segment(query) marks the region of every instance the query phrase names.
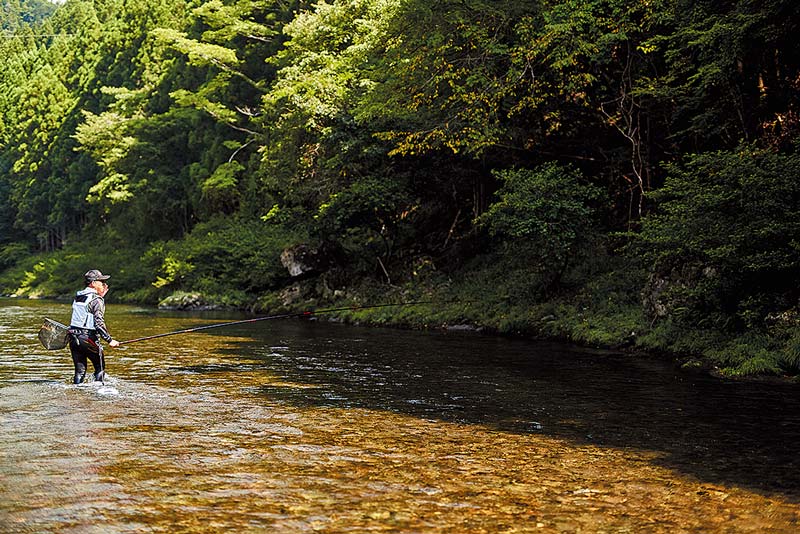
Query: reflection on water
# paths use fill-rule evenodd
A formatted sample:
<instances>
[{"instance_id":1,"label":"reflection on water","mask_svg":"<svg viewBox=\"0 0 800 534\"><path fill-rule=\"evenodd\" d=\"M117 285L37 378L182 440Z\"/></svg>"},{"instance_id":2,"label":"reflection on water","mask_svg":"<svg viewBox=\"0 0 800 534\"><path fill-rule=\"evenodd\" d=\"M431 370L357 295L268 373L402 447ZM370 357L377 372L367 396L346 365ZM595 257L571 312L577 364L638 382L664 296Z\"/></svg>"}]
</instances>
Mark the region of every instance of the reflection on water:
<instances>
[{"instance_id":1,"label":"reflection on water","mask_svg":"<svg viewBox=\"0 0 800 534\"><path fill-rule=\"evenodd\" d=\"M705 532L794 532L800 528L800 477L796 452L800 434L800 399L795 385L734 383L679 373L663 362L562 346L476 336L369 329L294 320L257 323L153 340L107 351L108 382L69 385L72 372L68 351L44 351L35 335L43 316L67 317L67 303L0 300L0 531L7 532ZM126 339L226 320L231 317L157 313L110 305L107 320L118 338Z\"/></svg>"}]
</instances>

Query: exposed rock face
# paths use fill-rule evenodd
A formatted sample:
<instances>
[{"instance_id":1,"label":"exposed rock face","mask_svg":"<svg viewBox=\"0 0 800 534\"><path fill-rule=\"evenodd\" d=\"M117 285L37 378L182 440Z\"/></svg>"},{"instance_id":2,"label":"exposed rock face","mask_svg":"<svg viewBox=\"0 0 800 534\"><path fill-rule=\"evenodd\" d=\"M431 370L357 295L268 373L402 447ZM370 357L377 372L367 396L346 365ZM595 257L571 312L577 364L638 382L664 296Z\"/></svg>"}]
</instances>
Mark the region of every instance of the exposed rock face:
<instances>
[{"instance_id":1,"label":"exposed rock face","mask_svg":"<svg viewBox=\"0 0 800 534\"><path fill-rule=\"evenodd\" d=\"M647 316L653 319L667 317L669 310L665 297L663 299L663 294L670 285L671 281L652 272L645 287L642 291L642 305Z\"/></svg>"},{"instance_id":2,"label":"exposed rock face","mask_svg":"<svg viewBox=\"0 0 800 534\"><path fill-rule=\"evenodd\" d=\"M307 274L321 272L322 260L319 250L306 244L300 244L288 248L283 251L280 258L282 264L289 272L292 277L296 277Z\"/></svg>"},{"instance_id":3,"label":"exposed rock face","mask_svg":"<svg viewBox=\"0 0 800 534\"><path fill-rule=\"evenodd\" d=\"M696 264L681 264L671 268L651 273L646 284L641 293L643 308L648 317L654 320L667 317L677 308L690 307L697 302L698 295L693 295L704 283L709 282L718 277L718 273L715 268Z\"/></svg>"},{"instance_id":4,"label":"exposed rock face","mask_svg":"<svg viewBox=\"0 0 800 534\"><path fill-rule=\"evenodd\" d=\"M283 289L280 293L280 299L282 304L287 307L292 305L299 301L303 300L303 293L301 285L296 283L291 286Z\"/></svg>"}]
</instances>

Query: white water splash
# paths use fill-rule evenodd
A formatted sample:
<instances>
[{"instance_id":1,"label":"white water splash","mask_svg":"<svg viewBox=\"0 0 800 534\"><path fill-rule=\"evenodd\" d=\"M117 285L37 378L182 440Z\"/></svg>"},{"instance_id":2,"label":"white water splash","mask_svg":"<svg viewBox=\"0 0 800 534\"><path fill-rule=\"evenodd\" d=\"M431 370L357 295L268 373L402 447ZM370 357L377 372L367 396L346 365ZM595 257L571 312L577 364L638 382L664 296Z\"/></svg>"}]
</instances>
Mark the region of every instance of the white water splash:
<instances>
[{"instance_id":1,"label":"white water splash","mask_svg":"<svg viewBox=\"0 0 800 534\"><path fill-rule=\"evenodd\" d=\"M102 386L96 390L96 394L103 396L119 396L119 391L115 387L111 386Z\"/></svg>"}]
</instances>

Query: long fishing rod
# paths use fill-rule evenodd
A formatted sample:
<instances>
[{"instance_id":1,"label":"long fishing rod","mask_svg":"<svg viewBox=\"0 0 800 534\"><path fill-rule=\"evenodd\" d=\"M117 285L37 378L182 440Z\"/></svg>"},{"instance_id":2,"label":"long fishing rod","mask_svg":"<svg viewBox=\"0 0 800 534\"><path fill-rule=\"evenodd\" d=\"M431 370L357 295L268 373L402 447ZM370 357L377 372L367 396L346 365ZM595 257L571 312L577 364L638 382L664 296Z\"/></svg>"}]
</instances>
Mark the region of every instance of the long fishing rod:
<instances>
[{"instance_id":1,"label":"long fishing rod","mask_svg":"<svg viewBox=\"0 0 800 534\"><path fill-rule=\"evenodd\" d=\"M120 345L128 344L148 340L169 336L195 332L203 330L222 327L268 320L298 317L309 317L324 313L330 313L340 311L347 311L395 306L401 306L431 303L431 301L414 301L399 303L357 306L323 309L319 310L280 314L258 317L247 319L201 326L175 331L147 336L119 342Z\"/></svg>"}]
</instances>

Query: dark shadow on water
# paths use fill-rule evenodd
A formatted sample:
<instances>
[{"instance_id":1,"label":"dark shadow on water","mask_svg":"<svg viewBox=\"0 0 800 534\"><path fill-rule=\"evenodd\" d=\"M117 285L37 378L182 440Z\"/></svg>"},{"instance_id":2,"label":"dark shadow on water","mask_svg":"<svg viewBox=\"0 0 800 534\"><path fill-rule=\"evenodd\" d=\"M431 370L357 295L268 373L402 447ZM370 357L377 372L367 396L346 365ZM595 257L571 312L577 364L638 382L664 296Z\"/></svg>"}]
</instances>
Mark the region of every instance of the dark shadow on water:
<instances>
[{"instance_id":1,"label":"dark shadow on water","mask_svg":"<svg viewBox=\"0 0 800 534\"><path fill-rule=\"evenodd\" d=\"M726 381L678 371L670 362L610 352L583 350L566 346L463 334L423 333L288 321L263 329L248 327L237 330L239 334L256 338L229 351L230 361L220 365L173 368L175 372L230 373L267 371L288 382L317 386L312 388L264 387L254 393L272 402L303 406L353 407L396 412L426 419L485 426L508 432L541 434L597 446L643 449L661 452L658 463L708 482L740 485L761 492L781 494L794 501L800 501L800 387L791 384Z\"/></svg>"}]
</instances>

